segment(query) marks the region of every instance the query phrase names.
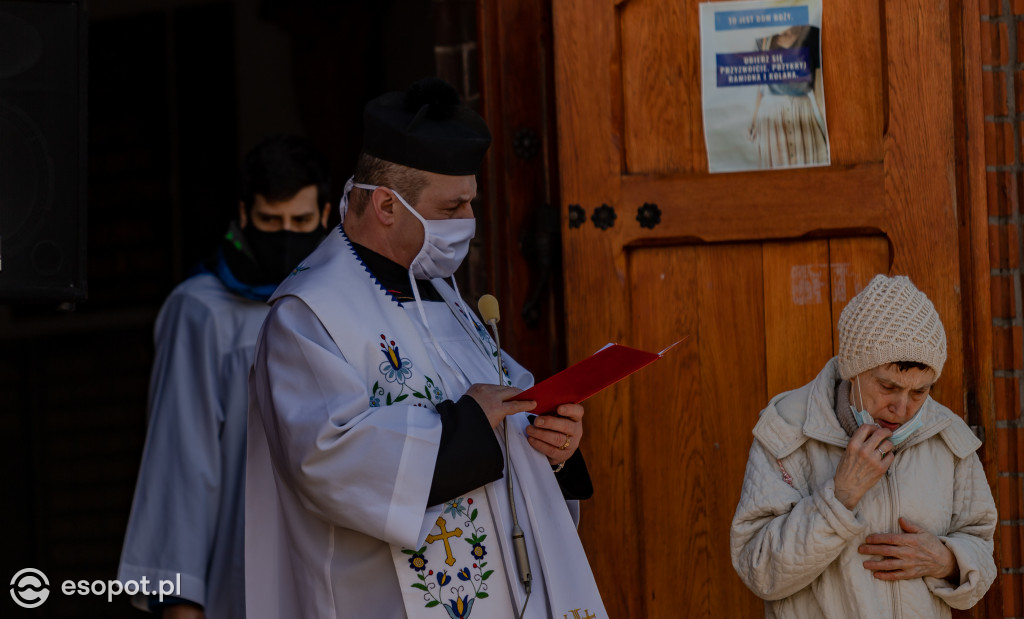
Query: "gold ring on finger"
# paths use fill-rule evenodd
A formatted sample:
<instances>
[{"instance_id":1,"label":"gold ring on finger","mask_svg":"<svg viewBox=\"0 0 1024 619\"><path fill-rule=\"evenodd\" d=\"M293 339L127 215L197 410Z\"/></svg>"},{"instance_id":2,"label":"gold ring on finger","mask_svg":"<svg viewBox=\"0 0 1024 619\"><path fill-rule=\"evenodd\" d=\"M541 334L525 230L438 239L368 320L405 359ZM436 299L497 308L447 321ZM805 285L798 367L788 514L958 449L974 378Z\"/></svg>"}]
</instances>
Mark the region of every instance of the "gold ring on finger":
<instances>
[{"instance_id":1,"label":"gold ring on finger","mask_svg":"<svg viewBox=\"0 0 1024 619\"><path fill-rule=\"evenodd\" d=\"M558 449L565 450L569 447L571 440L571 436L567 434L566 437L565 442L561 445L562 446Z\"/></svg>"}]
</instances>

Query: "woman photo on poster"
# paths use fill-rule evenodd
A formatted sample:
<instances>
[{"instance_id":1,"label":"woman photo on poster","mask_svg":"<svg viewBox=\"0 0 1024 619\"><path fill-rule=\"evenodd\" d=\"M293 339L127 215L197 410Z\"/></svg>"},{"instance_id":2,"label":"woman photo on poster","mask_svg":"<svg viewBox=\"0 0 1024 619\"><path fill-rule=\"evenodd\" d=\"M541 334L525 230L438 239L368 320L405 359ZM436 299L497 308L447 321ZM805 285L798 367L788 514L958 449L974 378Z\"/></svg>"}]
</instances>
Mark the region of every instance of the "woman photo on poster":
<instances>
[{"instance_id":1,"label":"woman photo on poster","mask_svg":"<svg viewBox=\"0 0 1024 619\"><path fill-rule=\"evenodd\" d=\"M827 132L822 112L820 69L820 29L814 26L802 25L790 27L772 36L756 39L758 51L767 52L777 50L806 48L811 80L786 83L775 83L759 86L755 100L753 118L748 130L748 138L755 144L761 168L769 168L827 164L829 160Z\"/></svg>"}]
</instances>

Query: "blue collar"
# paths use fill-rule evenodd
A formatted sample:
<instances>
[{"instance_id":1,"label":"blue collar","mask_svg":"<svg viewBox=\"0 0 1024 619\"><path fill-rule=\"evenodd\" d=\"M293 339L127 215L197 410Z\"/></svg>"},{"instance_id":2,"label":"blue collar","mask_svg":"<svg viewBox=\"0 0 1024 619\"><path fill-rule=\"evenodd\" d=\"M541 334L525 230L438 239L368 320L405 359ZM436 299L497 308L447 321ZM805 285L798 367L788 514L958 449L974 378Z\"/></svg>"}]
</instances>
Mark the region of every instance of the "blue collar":
<instances>
[{"instance_id":1,"label":"blue collar","mask_svg":"<svg viewBox=\"0 0 1024 619\"><path fill-rule=\"evenodd\" d=\"M228 266L222 248L218 250L211 268L205 264L200 264L195 274L210 273L217 277L222 284L231 292L248 299L256 301L266 302L277 287L277 284L252 285L243 283L237 279Z\"/></svg>"}]
</instances>

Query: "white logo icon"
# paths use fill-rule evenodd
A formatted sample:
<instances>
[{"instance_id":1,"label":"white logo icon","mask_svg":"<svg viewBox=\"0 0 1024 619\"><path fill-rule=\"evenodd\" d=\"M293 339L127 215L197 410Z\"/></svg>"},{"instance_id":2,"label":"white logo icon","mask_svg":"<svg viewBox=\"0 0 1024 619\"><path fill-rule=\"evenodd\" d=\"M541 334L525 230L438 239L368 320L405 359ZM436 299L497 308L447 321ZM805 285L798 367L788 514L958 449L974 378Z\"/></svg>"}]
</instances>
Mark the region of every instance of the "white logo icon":
<instances>
[{"instance_id":1,"label":"white logo icon","mask_svg":"<svg viewBox=\"0 0 1024 619\"><path fill-rule=\"evenodd\" d=\"M49 594L49 584L45 574L33 568L25 568L16 573L11 581L11 596L18 605L25 608L36 608L45 602Z\"/></svg>"}]
</instances>

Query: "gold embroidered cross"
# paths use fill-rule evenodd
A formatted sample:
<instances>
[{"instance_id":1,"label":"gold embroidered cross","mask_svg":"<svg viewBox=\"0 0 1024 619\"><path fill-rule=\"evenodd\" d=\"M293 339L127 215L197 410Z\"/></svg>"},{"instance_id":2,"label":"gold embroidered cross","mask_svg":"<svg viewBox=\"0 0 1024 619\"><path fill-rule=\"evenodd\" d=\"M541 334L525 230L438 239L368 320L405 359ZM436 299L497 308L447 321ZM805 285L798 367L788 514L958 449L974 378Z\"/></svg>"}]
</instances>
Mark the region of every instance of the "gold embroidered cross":
<instances>
[{"instance_id":1,"label":"gold embroidered cross","mask_svg":"<svg viewBox=\"0 0 1024 619\"><path fill-rule=\"evenodd\" d=\"M463 532L459 527L451 532L446 532L446 522L442 516L438 516L436 523L442 532L438 535L428 535L425 541L429 544L439 540L443 541L447 556L445 563L452 567L456 563L456 559L452 555L449 538L453 536L460 538Z\"/></svg>"},{"instance_id":2,"label":"gold embroidered cross","mask_svg":"<svg viewBox=\"0 0 1024 619\"><path fill-rule=\"evenodd\" d=\"M583 611L585 615L580 614L581 609L576 608L570 611L573 615L573 619L597 619L596 615L590 613L589 609ZM568 614L563 614L564 619L569 619Z\"/></svg>"}]
</instances>

